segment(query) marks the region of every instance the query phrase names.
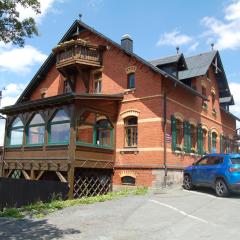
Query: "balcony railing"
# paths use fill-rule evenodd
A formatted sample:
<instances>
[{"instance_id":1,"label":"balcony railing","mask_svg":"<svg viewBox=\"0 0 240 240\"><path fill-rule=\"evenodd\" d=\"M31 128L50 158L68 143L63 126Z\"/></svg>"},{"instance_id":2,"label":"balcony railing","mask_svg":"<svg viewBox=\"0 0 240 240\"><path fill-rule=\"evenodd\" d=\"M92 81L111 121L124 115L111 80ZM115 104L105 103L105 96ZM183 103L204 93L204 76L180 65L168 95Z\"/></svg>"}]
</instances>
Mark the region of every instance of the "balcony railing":
<instances>
[{"instance_id":1,"label":"balcony railing","mask_svg":"<svg viewBox=\"0 0 240 240\"><path fill-rule=\"evenodd\" d=\"M90 44L89 44L85 41L79 39L77 40L73 40L66 42L63 43L59 45L55 48L53 50L56 54L56 67L58 68L65 67L69 65L76 64L92 66L98 67L101 66L102 62L102 49L96 45Z\"/></svg>"}]
</instances>

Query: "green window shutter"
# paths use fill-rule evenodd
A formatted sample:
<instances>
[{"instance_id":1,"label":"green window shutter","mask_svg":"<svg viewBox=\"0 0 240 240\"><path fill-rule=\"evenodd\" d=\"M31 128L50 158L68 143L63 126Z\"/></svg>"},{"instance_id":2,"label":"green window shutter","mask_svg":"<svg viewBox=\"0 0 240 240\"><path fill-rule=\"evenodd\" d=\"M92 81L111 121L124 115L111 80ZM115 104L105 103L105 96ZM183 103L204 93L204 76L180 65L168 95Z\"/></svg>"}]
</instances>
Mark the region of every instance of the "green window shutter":
<instances>
[{"instance_id":1,"label":"green window shutter","mask_svg":"<svg viewBox=\"0 0 240 240\"><path fill-rule=\"evenodd\" d=\"M203 155L203 130L201 124L199 124L198 127L197 138L198 152L199 155Z\"/></svg>"},{"instance_id":2,"label":"green window shutter","mask_svg":"<svg viewBox=\"0 0 240 240\"><path fill-rule=\"evenodd\" d=\"M171 118L171 122L172 138L172 151L175 151L176 149L177 142L177 138L176 123L176 119L172 114Z\"/></svg>"},{"instance_id":3,"label":"green window shutter","mask_svg":"<svg viewBox=\"0 0 240 240\"><path fill-rule=\"evenodd\" d=\"M186 153L190 153L191 149L191 145L190 130L190 124L186 121L185 120L183 124L184 130L184 150Z\"/></svg>"},{"instance_id":4,"label":"green window shutter","mask_svg":"<svg viewBox=\"0 0 240 240\"><path fill-rule=\"evenodd\" d=\"M211 135L211 131L209 131L208 134L208 152L211 153L212 151L211 147L212 145L212 141L211 143L212 140Z\"/></svg>"},{"instance_id":5,"label":"green window shutter","mask_svg":"<svg viewBox=\"0 0 240 240\"><path fill-rule=\"evenodd\" d=\"M191 138L191 126L189 122L187 122L187 126L188 140L187 152L190 153L191 151L191 145L192 147Z\"/></svg>"},{"instance_id":6,"label":"green window shutter","mask_svg":"<svg viewBox=\"0 0 240 240\"><path fill-rule=\"evenodd\" d=\"M188 137L187 122L185 121L183 122L183 126L184 140L184 151L187 152L188 148Z\"/></svg>"},{"instance_id":7,"label":"green window shutter","mask_svg":"<svg viewBox=\"0 0 240 240\"><path fill-rule=\"evenodd\" d=\"M223 136L224 135L220 134L220 153L223 153Z\"/></svg>"}]
</instances>

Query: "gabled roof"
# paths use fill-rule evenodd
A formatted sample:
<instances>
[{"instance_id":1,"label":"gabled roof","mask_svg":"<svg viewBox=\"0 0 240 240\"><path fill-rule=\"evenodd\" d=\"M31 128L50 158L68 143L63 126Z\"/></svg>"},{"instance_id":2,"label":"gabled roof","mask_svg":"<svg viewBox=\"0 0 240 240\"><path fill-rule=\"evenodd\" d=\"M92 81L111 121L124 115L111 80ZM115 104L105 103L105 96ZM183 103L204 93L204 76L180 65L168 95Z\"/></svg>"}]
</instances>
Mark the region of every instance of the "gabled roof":
<instances>
[{"instance_id":1,"label":"gabled roof","mask_svg":"<svg viewBox=\"0 0 240 240\"><path fill-rule=\"evenodd\" d=\"M215 57L218 52L216 51L212 51L204 53L194 56L185 58L188 70L179 71L179 80L181 80L199 76L204 75L206 74L211 64Z\"/></svg>"},{"instance_id":2,"label":"gabled roof","mask_svg":"<svg viewBox=\"0 0 240 240\"><path fill-rule=\"evenodd\" d=\"M179 60L181 56L182 58L183 54L178 54L176 55L170 56L159 59L153 60L150 61L151 64L155 66L159 66L173 63L177 63Z\"/></svg>"},{"instance_id":3,"label":"gabled roof","mask_svg":"<svg viewBox=\"0 0 240 240\"><path fill-rule=\"evenodd\" d=\"M95 34L99 36L118 48L126 54L135 58L142 63L147 66L152 70L157 73L158 73L171 80L177 85L178 85L188 90L192 93L200 97L205 98L203 95L198 92L180 81L173 76L158 68L147 61L143 59L134 53L130 52L126 50L119 44L115 42L109 38L100 33L86 24L79 20L75 20L74 22L58 44L68 40L76 31L77 28L80 31L86 29ZM50 68L55 61L55 54L51 53L30 82L19 98L16 103L17 104L21 102L26 98L28 98L32 91L39 83L42 78L44 78L44 75Z\"/></svg>"}]
</instances>

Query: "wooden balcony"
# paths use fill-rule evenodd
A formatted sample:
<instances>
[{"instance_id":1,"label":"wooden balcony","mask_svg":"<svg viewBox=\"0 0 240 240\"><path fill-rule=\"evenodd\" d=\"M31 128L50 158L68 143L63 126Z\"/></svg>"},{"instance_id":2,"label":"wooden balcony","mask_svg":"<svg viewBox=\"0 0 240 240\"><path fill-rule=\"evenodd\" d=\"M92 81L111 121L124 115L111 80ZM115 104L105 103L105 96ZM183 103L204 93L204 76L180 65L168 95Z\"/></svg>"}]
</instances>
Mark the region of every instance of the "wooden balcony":
<instances>
[{"instance_id":1,"label":"wooden balcony","mask_svg":"<svg viewBox=\"0 0 240 240\"><path fill-rule=\"evenodd\" d=\"M59 45L55 48L53 50L54 53L56 53L56 68L60 70L60 71L63 69L75 67L79 68L92 68L101 67L102 63L102 57L103 47L97 45L91 44L86 41L79 39L75 40L71 40L63 43Z\"/></svg>"}]
</instances>

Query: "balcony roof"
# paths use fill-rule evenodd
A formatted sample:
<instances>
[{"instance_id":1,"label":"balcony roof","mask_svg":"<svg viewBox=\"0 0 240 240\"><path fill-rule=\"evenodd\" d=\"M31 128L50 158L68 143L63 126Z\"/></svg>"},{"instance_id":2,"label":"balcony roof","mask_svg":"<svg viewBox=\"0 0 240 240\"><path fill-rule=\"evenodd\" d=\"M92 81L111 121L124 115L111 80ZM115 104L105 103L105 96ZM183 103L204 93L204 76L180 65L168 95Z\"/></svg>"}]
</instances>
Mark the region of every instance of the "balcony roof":
<instances>
[{"instance_id":1,"label":"balcony roof","mask_svg":"<svg viewBox=\"0 0 240 240\"><path fill-rule=\"evenodd\" d=\"M68 93L66 94L58 95L41 99L20 103L2 108L1 110L0 108L0 113L5 114L10 114L15 113L19 111L34 109L41 107L60 105L66 103L70 103L76 100L95 100L122 101L123 97L123 94L90 94L84 93L80 94L76 93Z\"/></svg>"}]
</instances>

